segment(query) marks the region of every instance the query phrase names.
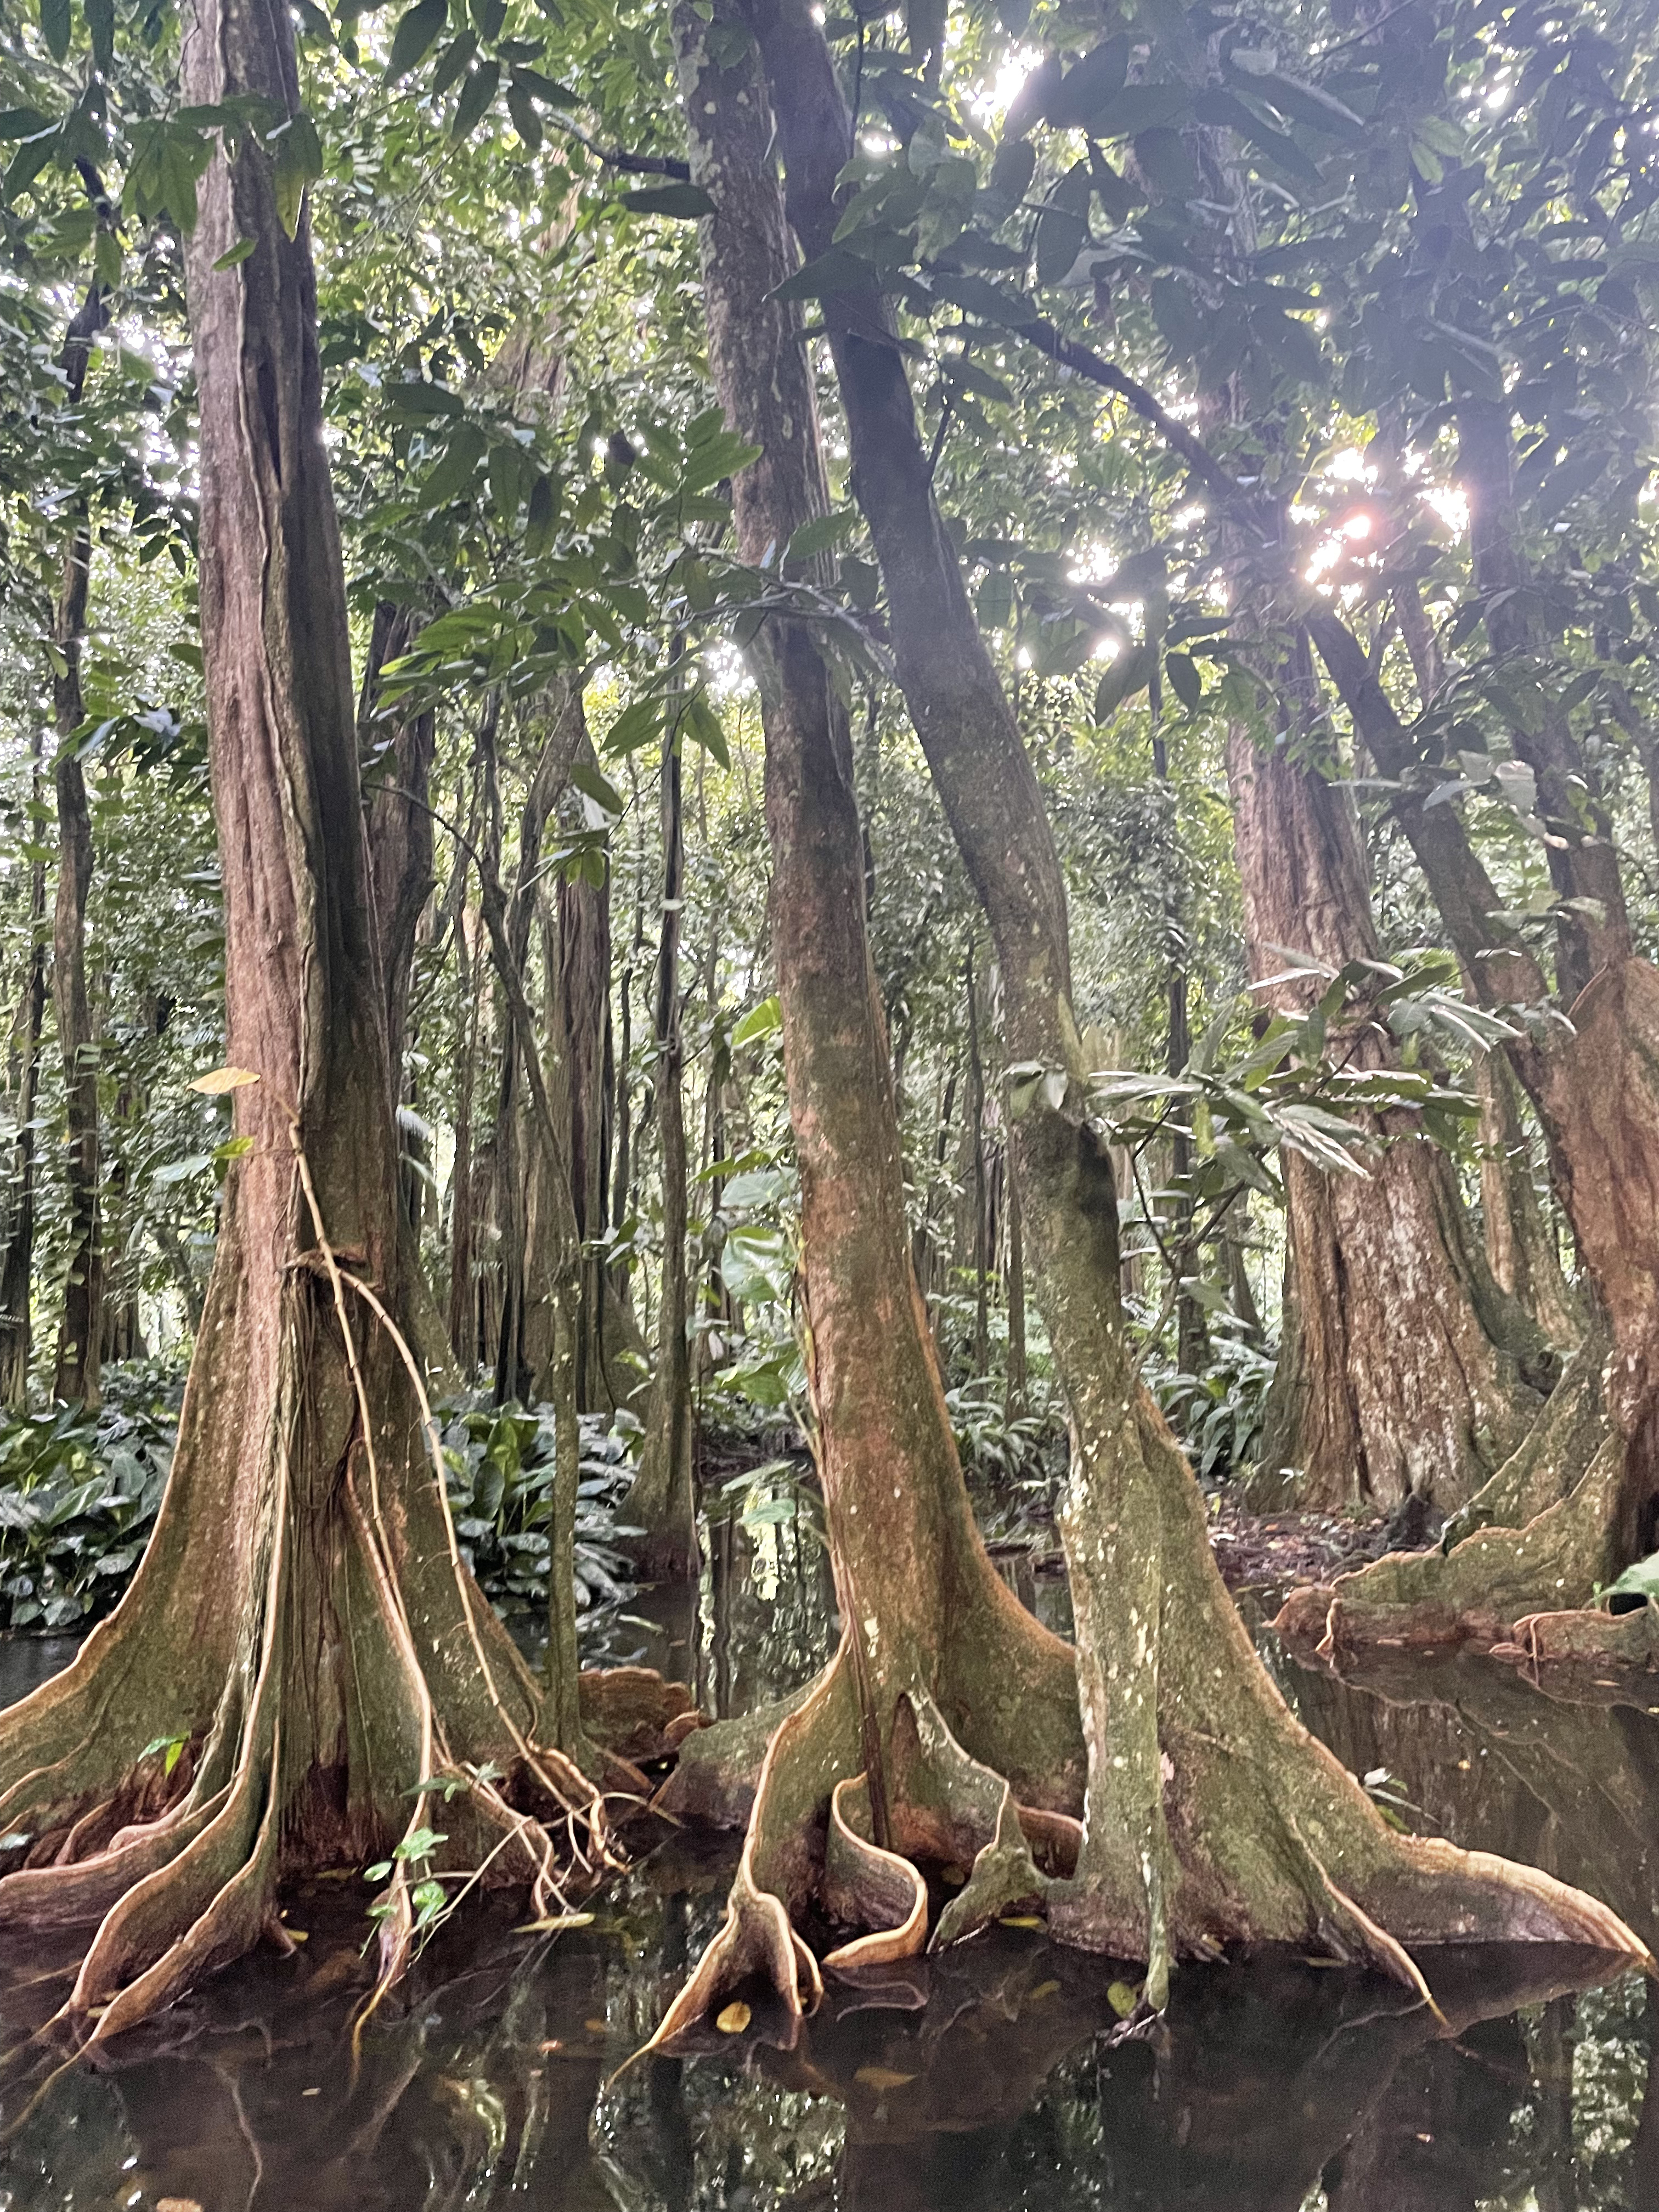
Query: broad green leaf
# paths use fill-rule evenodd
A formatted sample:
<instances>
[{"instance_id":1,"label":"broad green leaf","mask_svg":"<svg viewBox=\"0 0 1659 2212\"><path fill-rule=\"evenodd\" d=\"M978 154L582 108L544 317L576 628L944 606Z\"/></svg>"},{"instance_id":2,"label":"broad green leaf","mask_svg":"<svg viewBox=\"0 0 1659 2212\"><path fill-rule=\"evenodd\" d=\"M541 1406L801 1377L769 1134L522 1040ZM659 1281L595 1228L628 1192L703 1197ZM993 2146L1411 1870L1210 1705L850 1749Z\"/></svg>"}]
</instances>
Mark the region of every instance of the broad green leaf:
<instances>
[{"instance_id":1,"label":"broad green leaf","mask_svg":"<svg viewBox=\"0 0 1659 2212\"><path fill-rule=\"evenodd\" d=\"M620 817L625 811L625 802L615 787L595 766L578 761L569 770L570 781L575 788L614 820Z\"/></svg>"},{"instance_id":2,"label":"broad green leaf","mask_svg":"<svg viewBox=\"0 0 1659 2212\"><path fill-rule=\"evenodd\" d=\"M238 266L255 252L258 241L252 237L243 237L215 260L212 265L215 271L222 272Z\"/></svg>"},{"instance_id":3,"label":"broad green leaf","mask_svg":"<svg viewBox=\"0 0 1659 2212\"><path fill-rule=\"evenodd\" d=\"M716 203L704 189L689 183L675 183L665 185L630 190L620 195L618 204L631 212L679 219L691 219L714 214Z\"/></svg>"},{"instance_id":4,"label":"broad green leaf","mask_svg":"<svg viewBox=\"0 0 1659 2212\"><path fill-rule=\"evenodd\" d=\"M781 1024L781 1000L775 994L760 1002L741 1018L731 1033L731 1045L735 1049L780 1030Z\"/></svg>"},{"instance_id":5,"label":"broad green leaf","mask_svg":"<svg viewBox=\"0 0 1659 2212\"><path fill-rule=\"evenodd\" d=\"M53 59L61 62L67 57L70 37L70 0L40 0L40 14L41 32L46 44Z\"/></svg>"},{"instance_id":6,"label":"broad green leaf","mask_svg":"<svg viewBox=\"0 0 1659 2212\"><path fill-rule=\"evenodd\" d=\"M392 82L405 75L417 64L441 34L447 19L447 0L417 0L398 21L386 72L386 82Z\"/></svg>"},{"instance_id":7,"label":"broad green leaf","mask_svg":"<svg viewBox=\"0 0 1659 2212\"><path fill-rule=\"evenodd\" d=\"M492 106L500 81L500 64L493 59L486 59L477 64L470 72L464 83L450 126L450 137L458 142L466 139Z\"/></svg>"}]
</instances>

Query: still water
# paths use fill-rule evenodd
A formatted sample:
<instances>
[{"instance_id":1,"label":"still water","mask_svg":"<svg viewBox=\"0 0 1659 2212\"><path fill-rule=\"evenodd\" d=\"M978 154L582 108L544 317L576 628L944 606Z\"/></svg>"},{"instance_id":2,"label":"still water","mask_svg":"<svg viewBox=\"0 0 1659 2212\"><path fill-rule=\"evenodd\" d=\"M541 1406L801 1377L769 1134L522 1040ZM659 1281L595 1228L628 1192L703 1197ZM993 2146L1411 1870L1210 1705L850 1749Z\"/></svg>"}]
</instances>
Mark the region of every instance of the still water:
<instances>
[{"instance_id":1,"label":"still water","mask_svg":"<svg viewBox=\"0 0 1659 2212\"><path fill-rule=\"evenodd\" d=\"M185 2212L429 2212L521 2206L566 2212L1659 2212L1659 2014L1638 1977L1595 1987L1594 1960L1520 1951L1428 1954L1444 2024L1389 1982L1285 1954L1178 1975L1169 2018L1153 2041L1116 2040L1110 1966L1008 1929L902 1970L878 1990L834 1990L788 2053L752 2043L623 2071L719 1918L734 1851L677 1833L599 1902L592 1926L547 1939L515 1935L510 1911L481 1911L442 1936L352 2053L348 2022L365 1985L363 1885L322 1882L295 1898L289 1919L308 1934L296 1958L256 1955L92 2065L28 2041L64 1996L65 1954L0 1940L0 2212L68 2207ZM1598 1892L1652 1944L1659 1942L1659 1714L1603 1689L1604 1705L1559 1705L1490 1662L1417 1662L1362 1690L1273 1658L1307 1722L1358 1772L1385 1771L1408 1824L1524 1857ZM726 1529L700 1589L665 1592L613 1631L613 1651L695 1680L706 1709L733 1712L805 1674L823 1653L828 1603L817 1565L769 1536L760 1562ZM0 1703L21 1692L70 1655L39 1642L0 1646ZM1022 1595L1052 1618L1064 1594L1024 1576Z\"/></svg>"}]
</instances>

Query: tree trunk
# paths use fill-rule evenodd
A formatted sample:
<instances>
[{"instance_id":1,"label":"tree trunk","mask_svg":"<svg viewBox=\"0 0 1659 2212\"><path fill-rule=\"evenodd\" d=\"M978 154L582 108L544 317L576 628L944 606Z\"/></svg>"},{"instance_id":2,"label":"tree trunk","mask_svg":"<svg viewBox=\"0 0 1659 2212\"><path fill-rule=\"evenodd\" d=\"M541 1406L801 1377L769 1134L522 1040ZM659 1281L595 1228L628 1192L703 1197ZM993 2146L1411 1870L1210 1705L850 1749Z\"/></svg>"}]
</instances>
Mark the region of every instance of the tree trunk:
<instances>
[{"instance_id":1,"label":"tree trunk","mask_svg":"<svg viewBox=\"0 0 1659 2212\"><path fill-rule=\"evenodd\" d=\"M1587 1325L1582 1298L1565 1278L1554 1229L1534 1184L1531 1149L1522 1113L1522 1093L1505 1055L1499 1050L1481 1054L1474 1068L1475 1088L1480 1102L1480 1131L1481 1197L1486 1257L1496 1284L1534 1318L1548 1343L1569 1353L1583 1340Z\"/></svg>"},{"instance_id":2,"label":"tree trunk","mask_svg":"<svg viewBox=\"0 0 1659 2212\"><path fill-rule=\"evenodd\" d=\"M820 1986L817 1962L787 1928L813 1888L854 1935L830 1961L875 1960L919 1949L925 1932L926 1888L902 1852L973 1858L985 1843L989 1862L951 1909L967 1933L1034 1872L1006 1776L1034 1800L1080 1783L1080 1751L1069 1654L1020 1609L978 1544L907 1247L900 1150L885 1030L865 927L863 851L847 716L806 625L773 618L750 645L767 741L766 806L774 870L769 907L791 1113L802 1179L802 1279L811 1402L845 1640L836 1660L781 1724L776 1711L702 1735L686 1748L668 1801L688 1809L742 1814L766 1751L749 1844L724 1929L659 2031L669 2037L756 1967L773 1978L797 2015ZM772 117L752 58L722 69L707 58L703 19L683 5L674 21L695 174L718 202L702 236L711 367L732 426L763 455L733 483L739 548L750 561L828 509L814 404L792 311L772 297L793 263L769 149ZM814 1863L812 1824L823 1813L831 1823L828 1856Z\"/></svg>"},{"instance_id":3,"label":"tree trunk","mask_svg":"<svg viewBox=\"0 0 1659 2212\"><path fill-rule=\"evenodd\" d=\"M653 1579L665 1580L695 1573L697 1559L687 1276L688 1188L679 998L679 952L684 869L679 731L671 717L661 761L661 812L664 889L656 983L653 1082L661 1192L661 1291L657 1331L657 1354L640 1463L626 1501L626 1518L645 1532L638 1545L641 1567Z\"/></svg>"},{"instance_id":4,"label":"tree trunk","mask_svg":"<svg viewBox=\"0 0 1659 2212\"><path fill-rule=\"evenodd\" d=\"M1579 825L1552 858L1579 896L1595 902L1563 915L1557 967L1565 988L1587 961L1593 973L1566 1008L1568 1024L1513 1024L1504 1050L1536 1110L1549 1147L1551 1170L1613 1341L1603 1382L1609 1429L1588 1462L1569 1448L1541 1467L1530 1447L1471 1502L1477 1532L1444 1556L1386 1559L1342 1583L1334 1611L1330 1592L1294 1593L1281 1616L1287 1635L1449 1638L1504 1637L1508 1623L1539 1658L1581 1644L1588 1632L1572 1616L1659 1538L1659 970L1630 952L1621 899L1602 899L1614 855L1597 837L1593 805L1589 836ZM1497 921L1504 904L1452 806L1428 807L1421 795L1411 739L1352 633L1332 615L1313 614L1307 628L1379 772L1395 786L1390 803L1424 872L1465 972L1485 1005L1498 1010L1548 1003L1549 984L1538 962ZM1550 776L1571 776L1562 754L1571 733L1553 729L1517 746L1537 774L1541 805ZM1502 565L1491 550L1489 511L1478 556L1489 580L1519 571L1512 538ZM1589 1440L1595 1425L1571 1423L1563 1443ZM1535 1516L1523 1526L1511 1525L1518 1504Z\"/></svg>"},{"instance_id":5,"label":"tree trunk","mask_svg":"<svg viewBox=\"0 0 1659 2212\"><path fill-rule=\"evenodd\" d=\"M915 1857L969 1869L932 1934L938 1946L1030 1899L1077 1942L1150 1961L1148 1998L1161 2006L1171 1948L1206 1953L1229 1937L1341 1938L1420 1989L1417 1970L1372 1911L1408 1936L1565 1933L1640 1952L1612 1915L1544 1877L1393 1834L1358 1787L1292 1721L1257 1658L1212 1562L1196 1486L1133 1375L1117 1307L1116 1212L1110 1164L1079 1109L1081 1048L1070 1008L1064 894L1035 778L969 612L903 374L874 289L825 301L860 492L882 563L899 677L995 936L1015 1054L1066 1073L1065 1107L1040 1103L1018 1128L1034 1273L1071 1412L1077 1462L1066 1522L1080 1641L1074 1663L1022 1613L977 1544L904 1257L890 1070L862 930L860 847L846 727L805 627L775 621L762 629L776 963L802 1187L804 1294L826 1509L845 1637L842 1654L775 1731L750 1730L761 1759L748 1839L723 1929L658 2033L661 2040L758 1973L797 2014L820 1986L817 1960L789 1924L812 1892L859 1936L829 1954L832 1968L906 1956L927 1942L929 1899ZM809 255L827 247L852 128L810 0L744 0L763 61L711 62L702 16L684 7L675 16L694 174L716 203L703 234L711 363L734 425L763 454L733 484L740 542L750 556L788 541L823 501L805 364L775 289L791 263L770 156L775 118L795 229ZM748 1792L689 1746L670 1802L735 1809Z\"/></svg>"},{"instance_id":6,"label":"tree trunk","mask_svg":"<svg viewBox=\"0 0 1659 2212\"><path fill-rule=\"evenodd\" d=\"M539 1910L559 1867L553 1832L573 1811L597 1840L603 1823L592 1788L568 1760L534 1745L541 1694L460 1560L398 1318L404 1309L382 980L375 955L358 777L343 580L322 427L314 286L306 216L290 240L278 217L272 160L250 135L234 162L215 153L186 257L200 404L201 607L213 787L224 877L228 1049L238 1133L252 1143L228 1176L214 1271L166 1498L144 1561L117 1613L94 1630L72 1667L0 1717L0 1817L20 1847L0 1895L7 1919L96 1926L66 2011L102 2041L171 2002L189 1982L280 1930L276 1890L285 1875L364 1862L405 1845L383 1901L382 1974L398 1972L416 1941L410 1875L427 1858L428 1784L454 1783L434 1863L529 1884ZM200 0L184 45L186 103L299 106L291 18L235 0Z\"/></svg>"},{"instance_id":7,"label":"tree trunk","mask_svg":"<svg viewBox=\"0 0 1659 2212\"><path fill-rule=\"evenodd\" d=\"M84 718L82 667L91 555L90 526L84 503L77 509L65 558L56 615L53 670L54 719L60 751L54 769L60 855L52 936L52 996L64 1068L68 1126L67 1164L70 1248L55 1370L54 1395L63 1401L97 1405L102 1334L102 1255L99 1213L99 1059L86 981L85 935L93 864L90 817L83 771L68 742ZM100 289L95 285L71 325L63 359L71 404L80 400L94 338L106 319Z\"/></svg>"},{"instance_id":8,"label":"tree trunk","mask_svg":"<svg viewBox=\"0 0 1659 2212\"><path fill-rule=\"evenodd\" d=\"M45 862L38 858L31 864L28 910L29 934L22 987L9 1037L6 1073L8 1101L14 1118L15 1135L4 1205L0 1218L0 1406L21 1410L27 1401L33 1340L32 1311L36 1143L35 1119L46 982ZM37 810L42 802L41 746L38 726L33 739L31 796Z\"/></svg>"},{"instance_id":9,"label":"tree trunk","mask_svg":"<svg viewBox=\"0 0 1659 2212\"><path fill-rule=\"evenodd\" d=\"M1470 1237L1453 1166L1440 1147L1414 1132L1415 1116L1382 1116L1360 1176L1328 1174L1292 1153L1283 1158L1287 1218L1286 1321L1250 1501L1261 1508L1288 1504L1321 1510L1358 1503L1391 1510L1414 1494L1446 1512L1467 1501L1522 1441L1540 1404L1516 1366L1521 1314L1508 1312ZM1286 953L1306 955L1328 971L1379 957L1355 823L1343 796L1313 769L1295 764L1280 744L1264 751L1237 725L1228 733L1226 757L1251 971L1258 985L1286 971ZM1391 1065L1395 1048L1380 1022L1367 1022L1332 1042L1350 1066ZM1274 1012L1304 1011L1323 994L1323 981L1296 979L1254 994Z\"/></svg>"}]
</instances>

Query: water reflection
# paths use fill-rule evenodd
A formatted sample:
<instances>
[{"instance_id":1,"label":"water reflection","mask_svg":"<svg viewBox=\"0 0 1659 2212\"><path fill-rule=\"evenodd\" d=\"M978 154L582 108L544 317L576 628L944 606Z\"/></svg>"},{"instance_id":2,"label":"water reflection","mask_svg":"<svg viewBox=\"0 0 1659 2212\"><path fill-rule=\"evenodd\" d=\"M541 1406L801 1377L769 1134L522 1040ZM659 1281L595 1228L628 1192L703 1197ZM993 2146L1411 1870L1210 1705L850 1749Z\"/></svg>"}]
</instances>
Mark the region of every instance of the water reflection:
<instances>
[{"instance_id":1,"label":"water reflection","mask_svg":"<svg viewBox=\"0 0 1659 2212\"><path fill-rule=\"evenodd\" d=\"M201 2207L203 2212L448 2212L448 2208L558 2207L562 2212L1078 2212L1115 2206L1152 2212L1659 2212L1659 2087L1648 2095L1655 2017L1638 1978L1596 1989L1597 1957L1522 1949L1429 1954L1444 2024L1392 1984L1284 1954L1177 1976L1170 2015L1152 2039L1121 2040L1110 1966L1006 1929L867 1987L836 1984L791 2051L709 2033L706 2052L624 2069L720 1914L734 1849L674 1834L599 1904L592 1927L532 1944L503 1907L476 1913L442 1937L352 2051L349 2021L368 1982L361 1884L319 1882L295 1898L289 1918L309 1936L296 1958L254 1957L91 2064L29 2038L64 1995L72 1958L0 1936L1 2207ZM1358 1771L1389 1769L1417 1825L1524 1856L1600 1892L1651 1942L1659 1935L1659 1879L1653 1863L1659 1716L1620 1692L1585 1708L1555 1705L1504 1668L1443 1661L1401 1667L1364 1686L1287 1668L1283 1677L1310 1724ZM714 1542L701 1585L641 1606L629 1651L693 1677L710 1706L736 1711L806 1674L825 1650L828 1613L820 1553L779 1549L757 1588L737 1533Z\"/></svg>"}]
</instances>

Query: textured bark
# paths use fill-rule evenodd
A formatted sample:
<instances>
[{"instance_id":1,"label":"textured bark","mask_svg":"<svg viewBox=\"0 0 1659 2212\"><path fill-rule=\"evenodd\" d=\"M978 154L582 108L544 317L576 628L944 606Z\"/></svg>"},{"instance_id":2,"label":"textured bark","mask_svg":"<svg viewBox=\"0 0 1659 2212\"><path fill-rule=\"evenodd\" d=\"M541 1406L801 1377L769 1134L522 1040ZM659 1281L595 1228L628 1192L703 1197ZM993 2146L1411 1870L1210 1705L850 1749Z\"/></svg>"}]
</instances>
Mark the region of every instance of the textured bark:
<instances>
[{"instance_id":1,"label":"textured bark","mask_svg":"<svg viewBox=\"0 0 1659 2212\"><path fill-rule=\"evenodd\" d=\"M1414 1127L1413 1115L1383 1116L1364 1158L1365 1176L1328 1175L1293 1153L1284 1158L1288 1249L1285 1340L1269 1399L1252 1503L1325 1508L1362 1502L1392 1509L1413 1493L1447 1510L1465 1502L1520 1443L1540 1402L1516 1367L1525 1316L1506 1310L1470 1234L1450 1161ZM1287 973L1286 954L1306 955L1329 971L1380 957L1356 826L1344 796L1279 745L1264 751L1237 725L1227 738L1227 768L1255 996L1275 1012L1303 1012L1322 994L1322 981L1268 981ZM1331 1043L1350 1066L1389 1066L1394 1048L1382 1024L1367 1023Z\"/></svg>"},{"instance_id":2,"label":"textured bark","mask_svg":"<svg viewBox=\"0 0 1659 2212\"><path fill-rule=\"evenodd\" d=\"M1462 1616L1470 1633L1486 1633L1495 1613L1589 1604L1596 1586L1654 1547L1659 1516L1659 971L1629 952L1621 901L1602 900L1600 921L1570 915L1564 920L1557 968L1565 988L1586 961L1601 963L1564 1009L1568 1022L1518 1024L1504 1051L1536 1110L1549 1148L1552 1176L1574 1230L1588 1280L1612 1334L1605 1397L1617 1444L1616 1459L1553 1508L1547 1531L1486 1529L1438 1565L1407 1573L1388 1562L1341 1585L1350 1634L1402 1632L1402 1611L1423 1607L1425 1626L1438 1633ZM1352 635L1334 617L1316 614L1309 630L1380 773L1400 787L1391 801L1473 987L1488 1006L1548 1005L1549 985L1537 962L1493 921L1503 904L1453 807L1428 808L1412 784L1415 763L1407 733ZM1589 793L1589 835L1575 829L1565 850L1583 896L1600 897L1614 857L1596 835L1594 792ZM1560 752L1571 734L1553 725L1530 754L1543 793L1547 773L1571 774ZM1509 538L1506 568L1493 568L1489 505L1481 559L1489 580L1512 571L1516 556ZM1497 609L1504 648L1520 649ZM1313 1620L1318 1603L1307 1599L1291 1618Z\"/></svg>"},{"instance_id":3,"label":"textured bark","mask_svg":"<svg viewBox=\"0 0 1659 2212\"><path fill-rule=\"evenodd\" d=\"M388 1048L394 1103L404 1096L404 1063L412 970L418 926L434 884L433 818L428 800L435 739L435 719L431 711L398 716L389 726L375 721L380 670L409 651L416 623L411 611L381 601L376 605L359 708L362 748L374 757L368 808L368 848L373 904L386 998Z\"/></svg>"},{"instance_id":4,"label":"textured bark","mask_svg":"<svg viewBox=\"0 0 1659 2212\"><path fill-rule=\"evenodd\" d=\"M1564 1276L1554 1230L1534 1184L1530 1146L1522 1112L1522 1092L1505 1055L1495 1051L1480 1055L1474 1072L1480 1104L1481 1200L1486 1255L1492 1278L1534 1319L1548 1343L1569 1352L1583 1340L1587 1325L1583 1300Z\"/></svg>"},{"instance_id":5,"label":"textured bark","mask_svg":"<svg viewBox=\"0 0 1659 2212\"><path fill-rule=\"evenodd\" d=\"M886 1037L864 921L864 855L846 713L806 625L774 618L750 645L767 743L766 811L775 871L769 908L802 1194L802 1285L816 1437L845 1637L840 1656L789 1712L701 1733L685 1747L669 1803L742 1818L754 1798L749 1839L725 1927L659 2032L674 2034L757 1966L775 1978L794 2018L821 1986L816 1960L788 1928L813 1891L853 1935L830 1958L845 1966L917 1950L926 1935L926 1888L911 1857L956 1856L975 1871L950 1910L963 1934L1039 1881L1013 1801L1045 1804L1080 1789L1081 1751L1069 1652L1022 1612L978 1542L906 1243L900 1150ZM682 6L674 23L696 176L718 204L702 237L711 366L731 422L763 456L733 483L739 550L751 562L828 508L814 405L791 311L772 295L793 264L769 151L772 118L752 59L721 69L707 58L702 17Z\"/></svg>"},{"instance_id":6,"label":"textured bark","mask_svg":"<svg viewBox=\"0 0 1659 2212\"><path fill-rule=\"evenodd\" d=\"M29 936L21 988L8 1039L6 1065L6 1102L15 1130L0 1218L0 1406L20 1408L26 1403L33 1340L32 1310L36 1138L34 1125L47 981L46 941L46 872L43 860L31 863L28 905ZM39 804L42 789L40 734L34 738L30 796Z\"/></svg>"},{"instance_id":7,"label":"textured bark","mask_svg":"<svg viewBox=\"0 0 1659 2212\"><path fill-rule=\"evenodd\" d=\"M697 1559L687 1262L688 1190L679 992L679 955L684 866L679 733L671 724L660 761L663 890L655 988L653 1089L661 1195L661 1292L658 1319L656 1358L639 1467L626 1501L626 1518L645 1532L637 1545L646 1573L661 1580L695 1572Z\"/></svg>"},{"instance_id":8,"label":"textured bark","mask_svg":"<svg viewBox=\"0 0 1659 2212\"><path fill-rule=\"evenodd\" d=\"M610 993L611 951L610 870L600 886L561 881L557 892L556 1019L568 1117L571 1185L578 1233L585 1244L603 1238L606 1223L612 1109L612 1075ZM616 1355L629 1346L618 1340L614 1317L607 1310L608 1272L601 1255L584 1255L576 1386L583 1410L608 1411L629 1401L639 1376L615 1366Z\"/></svg>"},{"instance_id":9,"label":"textured bark","mask_svg":"<svg viewBox=\"0 0 1659 2212\"><path fill-rule=\"evenodd\" d=\"M568 1762L532 1743L541 1695L459 1559L411 1379L392 1328L404 1307L385 1015L362 831L343 572L324 441L309 228L288 239L278 220L270 158L249 142L234 163L215 154L186 259L200 404L201 606L212 781L224 879L228 1059L252 1079L235 1090L235 1127L252 1146L230 1169L213 1275L166 1498L146 1556L123 1602L66 1671L0 1717L0 1820L28 1844L0 1887L0 1917L95 1927L66 2013L103 2041L172 2001L189 1983L275 1931L277 1886L286 1874L380 1856L428 1818L424 1783L453 1780L440 1863L479 1864L550 1899L560 1866L547 1820L601 1820L592 1788ZM293 113L299 96L290 18L234 0L202 0L185 42L185 99L204 107L252 94ZM400 1971L413 1940L408 1872L399 1863L382 1926L383 1972ZM169 1775L153 1747L158 1730L177 1732L184 1751ZM234 267L218 266L239 237L256 243ZM489 1761L500 1786L467 1771Z\"/></svg>"},{"instance_id":10,"label":"textured bark","mask_svg":"<svg viewBox=\"0 0 1659 2212\"><path fill-rule=\"evenodd\" d=\"M60 749L54 769L59 844L59 863L52 932L52 997L64 1071L68 1126L66 1158L70 1224L70 1255L55 1367L54 1395L62 1401L97 1405L102 1335L103 1259L99 1209L100 1148L97 1049L86 977L86 922L94 863L90 817L83 771L67 743L84 718L82 667L92 548L89 520L83 503L77 511L65 557L55 618L54 720ZM70 404L78 404L84 386L93 339L106 320L100 289L95 286L71 325L63 357Z\"/></svg>"}]
</instances>

